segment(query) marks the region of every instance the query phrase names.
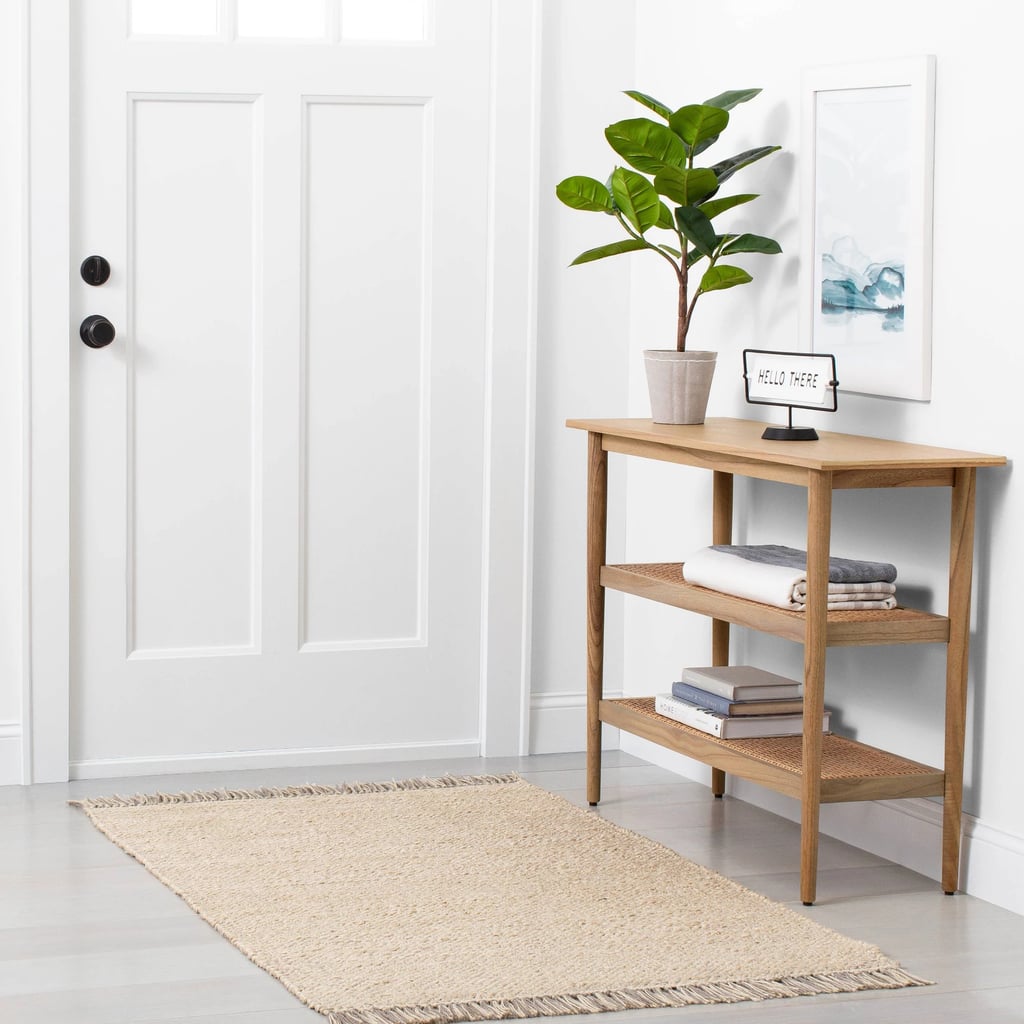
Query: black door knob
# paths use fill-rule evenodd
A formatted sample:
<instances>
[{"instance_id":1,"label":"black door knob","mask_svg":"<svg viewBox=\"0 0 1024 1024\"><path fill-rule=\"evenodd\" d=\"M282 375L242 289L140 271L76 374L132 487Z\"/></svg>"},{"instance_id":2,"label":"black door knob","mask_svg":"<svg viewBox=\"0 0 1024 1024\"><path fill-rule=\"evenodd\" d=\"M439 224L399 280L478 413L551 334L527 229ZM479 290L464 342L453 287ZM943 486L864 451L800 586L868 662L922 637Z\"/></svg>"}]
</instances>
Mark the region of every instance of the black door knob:
<instances>
[{"instance_id":1,"label":"black door knob","mask_svg":"<svg viewBox=\"0 0 1024 1024\"><path fill-rule=\"evenodd\" d=\"M116 333L113 324L103 315L96 314L85 317L80 326L80 337L87 346L96 349L107 346L114 340Z\"/></svg>"},{"instance_id":2,"label":"black door knob","mask_svg":"<svg viewBox=\"0 0 1024 1024\"><path fill-rule=\"evenodd\" d=\"M80 272L82 279L87 283L93 286L98 286L103 284L109 279L111 271L110 264L103 256L93 255L86 258L81 265Z\"/></svg>"}]
</instances>

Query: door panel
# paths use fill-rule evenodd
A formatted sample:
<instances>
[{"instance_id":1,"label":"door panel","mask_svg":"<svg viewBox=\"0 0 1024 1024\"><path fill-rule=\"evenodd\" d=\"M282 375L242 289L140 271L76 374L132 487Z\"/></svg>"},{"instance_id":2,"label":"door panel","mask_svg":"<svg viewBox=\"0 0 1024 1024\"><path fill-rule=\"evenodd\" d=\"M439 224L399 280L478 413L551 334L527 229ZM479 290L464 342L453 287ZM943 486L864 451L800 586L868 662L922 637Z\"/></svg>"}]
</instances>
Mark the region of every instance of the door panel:
<instances>
[{"instance_id":1,"label":"door panel","mask_svg":"<svg viewBox=\"0 0 1024 1024\"><path fill-rule=\"evenodd\" d=\"M474 741L479 729L486 233L490 6L470 0L439 0L429 43L402 46L260 40L131 38L123 5L95 0L75 4L73 255L104 254L115 270L100 288L74 282L73 314L107 314L119 331L110 347L72 350L72 761L81 766L218 755L228 752L366 748Z\"/></svg>"},{"instance_id":2,"label":"door panel","mask_svg":"<svg viewBox=\"0 0 1024 1024\"><path fill-rule=\"evenodd\" d=\"M307 209L318 211L307 223L305 459L303 649L408 645L424 643L427 554L429 365L430 328L425 290L429 216L428 108L425 102L319 101L306 105ZM399 202L353 202L369 185L366 167L351 156L353 138L371 152L399 151L403 157L375 170L372 190L382 196L401 197ZM348 431L352 421L375 424L354 445Z\"/></svg>"},{"instance_id":3,"label":"door panel","mask_svg":"<svg viewBox=\"0 0 1024 1024\"><path fill-rule=\"evenodd\" d=\"M255 533L259 526L259 402L263 389L256 387L259 352L254 300L257 293L257 125L254 99L135 97L129 98L127 233L132 242L125 310L131 356L127 378L129 656L190 653L196 656L254 650L260 628L255 616L259 578Z\"/></svg>"}]
</instances>

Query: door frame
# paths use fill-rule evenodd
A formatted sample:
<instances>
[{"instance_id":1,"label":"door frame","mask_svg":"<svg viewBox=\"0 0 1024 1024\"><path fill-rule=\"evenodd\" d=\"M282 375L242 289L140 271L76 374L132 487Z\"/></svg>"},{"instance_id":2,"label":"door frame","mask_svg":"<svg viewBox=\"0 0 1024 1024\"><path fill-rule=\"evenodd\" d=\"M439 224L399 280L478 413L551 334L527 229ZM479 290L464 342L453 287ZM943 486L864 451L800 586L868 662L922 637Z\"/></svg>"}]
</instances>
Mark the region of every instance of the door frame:
<instances>
[{"instance_id":1,"label":"door frame","mask_svg":"<svg viewBox=\"0 0 1024 1024\"><path fill-rule=\"evenodd\" d=\"M539 136L541 0L492 0L487 318L485 345L485 454L480 637L480 753L488 757L528 753L534 419L539 177ZM20 513L28 526L23 569L25 598L22 757L24 783L66 781L69 773L70 680L70 533L71 527L70 346L78 342L70 316L71 258L70 41L72 0L21 0L27 69L23 102L27 142L28 269L24 286L28 363L25 369L23 422L27 433Z\"/></svg>"}]
</instances>

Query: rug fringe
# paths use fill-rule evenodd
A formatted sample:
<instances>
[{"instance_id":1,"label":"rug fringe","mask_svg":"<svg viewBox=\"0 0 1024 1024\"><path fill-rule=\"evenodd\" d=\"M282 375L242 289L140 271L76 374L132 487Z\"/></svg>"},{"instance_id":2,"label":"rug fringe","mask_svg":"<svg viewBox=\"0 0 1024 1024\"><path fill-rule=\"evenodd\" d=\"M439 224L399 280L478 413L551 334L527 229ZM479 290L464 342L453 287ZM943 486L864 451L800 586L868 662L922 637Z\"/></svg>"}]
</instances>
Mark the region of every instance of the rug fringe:
<instances>
[{"instance_id":1,"label":"rug fringe","mask_svg":"<svg viewBox=\"0 0 1024 1024\"><path fill-rule=\"evenodd\" d=\"M754 1001L778 998L933 985L898 968L891 968L743 982L725 982L670 988L648 988L504 1000L455 1002L440 1005L338 1010L327 1012L328 1024L454 1024L461 1021L494 1020L620 1011L631 1009L660 1008Z\"/></svg>"},{"instance_id":2,"label":"rug fringe","mask_svg":"<svg viewBox=\"0 0 1024 1024\"><path fill-rule=\"evenodd\" d=\"M86 810L93 809L155 805L216 802L314 796L393 792L405 790L434 790L467 786L500 785L521 781L517 773L410 778L402 780L374 781L333 785L311 784L287 787L262 787L251 790L221 790L108 796L68 801L69 805Z\"/></svg>"}]
</instances>

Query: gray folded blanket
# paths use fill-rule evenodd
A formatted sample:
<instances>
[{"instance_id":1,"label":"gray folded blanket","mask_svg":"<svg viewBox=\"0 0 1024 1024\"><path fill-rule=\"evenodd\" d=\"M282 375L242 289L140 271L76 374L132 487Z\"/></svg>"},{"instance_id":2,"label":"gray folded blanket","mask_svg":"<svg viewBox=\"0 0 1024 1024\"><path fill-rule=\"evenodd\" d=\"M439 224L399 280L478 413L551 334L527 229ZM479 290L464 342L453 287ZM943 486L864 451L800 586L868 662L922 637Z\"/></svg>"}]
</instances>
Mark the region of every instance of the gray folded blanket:
<instances>
[{"instance_id":1,"label":"gray folded blanket","mask_svg":"<svg viewBox=\"0 0 1024 1024\"><path fill-rule=\"evenodd\" d=\"M834 557L829 557L829 583L839 583L894 582L898 572L892 564ZM752 562L806 570L806 551L785 546L784 545L713 545L713 549L740 557Z\"/></svg>"}]
</instances>

